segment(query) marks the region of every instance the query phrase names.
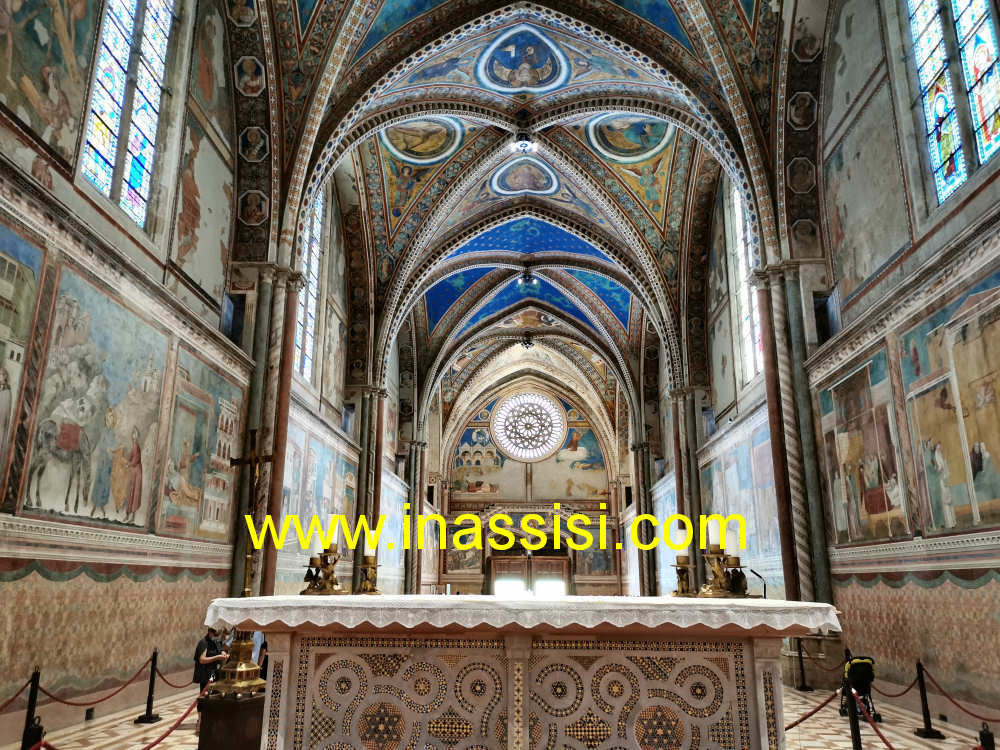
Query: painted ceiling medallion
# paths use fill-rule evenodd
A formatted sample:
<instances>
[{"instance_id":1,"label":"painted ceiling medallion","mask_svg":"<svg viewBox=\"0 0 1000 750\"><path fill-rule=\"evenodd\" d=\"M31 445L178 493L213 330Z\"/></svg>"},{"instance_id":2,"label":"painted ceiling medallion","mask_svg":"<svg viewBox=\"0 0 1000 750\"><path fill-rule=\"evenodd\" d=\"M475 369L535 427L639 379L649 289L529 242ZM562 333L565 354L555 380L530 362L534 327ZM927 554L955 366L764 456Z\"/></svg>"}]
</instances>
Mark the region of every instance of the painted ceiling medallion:
<instances>
[{"instance_id":1,"label":"painted ceiling medallion","mask_svg":"<svg viewBox=\"0 0 1000 750\"><path fill-rule=\"evenodd\" d=\"M675 126L665 121L639 115L612 113L597 116L590 120L586 127L587 138L592 148L607 159L620 163L630 164L644 161L663 151L672 140L675 134Z\"/></svg>"},{"instance_id":2,"label":"painted ceiling medallion","mask_svg":"<svg viewBox=\"0 0 1000 750\"><path fill-rule=\"evenodd\" d=\"M524 156L501 166L492 176L490 185L493 191L500 195L519 195L523 194L552 195L559 190L560 185L557 175L548 164L534 157Z\"/></svg>"},{"instance_id":3,"label":"painted ceiling medallion","mask_svg":"<svg viewBox=\"0 0 1000 750\"><path fill-rule=\"evenodd\" d=\"M434 164L445 160L454 154L462 143L465 128L458 119L447 116L434 116L412 120L386 128L379 133L379 139L383 146L391 155L404 162L421 165Z\"/></svg>"},{"instance_id":4,"label":"painted ceiling medallion","mask_svg":"<svg viewBox=\"0 0 1000 750\"><path fill-rule=\"evenodd\" d=\"M521 93L542 94L555 90L566 83L570 74L570 64L562 50L537 28L527 24L521 24L500 35L481 53L476 65L476 75L481 85L498 93Z\"/></svg>"}]
</instances>

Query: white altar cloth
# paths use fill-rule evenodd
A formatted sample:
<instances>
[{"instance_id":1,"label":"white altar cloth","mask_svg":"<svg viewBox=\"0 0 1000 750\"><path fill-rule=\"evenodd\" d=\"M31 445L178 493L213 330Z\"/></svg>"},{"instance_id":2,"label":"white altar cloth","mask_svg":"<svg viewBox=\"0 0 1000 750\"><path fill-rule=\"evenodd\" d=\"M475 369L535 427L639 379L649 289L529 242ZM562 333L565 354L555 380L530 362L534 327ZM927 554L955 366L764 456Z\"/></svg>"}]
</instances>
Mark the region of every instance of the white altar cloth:
<instances>
[{"instance_id":1,"label":"white altar cloth","mask_svg":"<svg viewBox=\"0 0 1000 750\"><path fill-rule=\"evenodd\" d=\"M830 604L757 599L725 599L654 597L608 597L568 596L555 599L526 598L502 599L492 596L382 595L374 596L283 596L215 599L206 614L206 625L229 627L251 623L258 629L269 630L276 626L356 629L365 625L375 628L444 628L448 627L504 629L513 625L528 629L596 628L606 624L618 629L634 626L656 629L664 627L718 630L733 627L748 631L766 629L790 635L813 631L822 632L841 631L836 611Z\"/></svg>"},{"instance_id":2,"label":"white altar cloth","mask_svg":"<svg viewBox=\"0 0 1000 750\"><path fill-rule=\"evenodd\" d=\"M784 718L781 697L781 638L840 629L835 609L831 605L764 600L591 597L500 599L489 596L375 596L295 596L213 600L206 615L206 625L265 631L268 643L269 669L261 750L540 750L569 747L590 750L705 750L778 750L784 746Z\"/></svg>"}]
</instances>

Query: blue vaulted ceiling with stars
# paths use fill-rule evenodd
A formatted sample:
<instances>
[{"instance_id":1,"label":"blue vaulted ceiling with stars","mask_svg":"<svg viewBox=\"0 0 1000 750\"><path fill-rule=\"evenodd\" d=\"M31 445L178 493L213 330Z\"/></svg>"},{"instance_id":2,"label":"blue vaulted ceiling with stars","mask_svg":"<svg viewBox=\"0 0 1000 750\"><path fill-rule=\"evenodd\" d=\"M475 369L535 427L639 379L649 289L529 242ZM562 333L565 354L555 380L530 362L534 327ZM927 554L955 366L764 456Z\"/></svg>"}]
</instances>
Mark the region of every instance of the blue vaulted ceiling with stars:
<instances>
[{"instance_id":1,"label":"blue vaulted ceiling with stars","mask_svg":"<svg viewBox=\"0 0 1000 750\"><path fill-rule=\"evenodd\" d=\"M651 335L681 373L680 352L704 348L704 284L698 277L721 173L749 185L747 141L766 159L772 125L760 103L771 100L779 16L762 0L583 0L574 7L519 1L504 5L493 0L385 0L364 4L319 0L273 1L282 122L281 177L304 202L319 188L335 193L357 293L351 311L369 322L351 328L350 348L379 353L380 337L406 331L413 339L413 376L437 396L455 361L493 361L511 341L527 341L575 362L608 409L607 390L638 388ZM359 381L377 377L377 368L359 371ZM697 360L689 377L700 378Z\"/></svg>"}]
</instances>

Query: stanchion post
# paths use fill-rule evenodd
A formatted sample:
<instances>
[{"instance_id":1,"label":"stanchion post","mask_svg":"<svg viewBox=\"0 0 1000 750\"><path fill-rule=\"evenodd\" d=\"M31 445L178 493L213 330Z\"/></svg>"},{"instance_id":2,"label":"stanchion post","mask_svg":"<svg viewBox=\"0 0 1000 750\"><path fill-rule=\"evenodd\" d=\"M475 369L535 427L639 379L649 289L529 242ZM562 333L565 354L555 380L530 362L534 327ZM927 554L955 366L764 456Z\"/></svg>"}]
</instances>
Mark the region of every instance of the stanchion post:
<instances>
[{"instance_id":1,"label":"stanchion post","mask_svg":"<svg viewBox=\"0 0 1000 750\"><path fill-rule=\"evenodd\" d=\"M859 717L859 709L852 689L848 679L845 677L842 683L842 695L846 704L853 750L863 750L861 739Z\"/></svg>"},{"instance_id":2,"label":"stanchion post","mask_svg":"<svg viewBox=\"0 0 1000 750\"><path fill-rule=\"evenodd\" d=\"M800 675L800 681L796 689L801 692L812 692L815 690L807 684L806 676L804 667L803 646L801 637L797 639L797 652Z\"/></svg>"},{"instance_id":3,"label":"stanchion post","mask_svg":"<svg viewBox=\"0 0 1000 750\"><path fill-rule=\"evenodd\" d=\"M929 706L927 696L923 664L919 659L916 664L917 674L917 679L920 696L923 721L923 727L915 730L915 735L925 739L944 739L945 735L938 730L932 727Z\"/></svg>"},{"instance_id":4,"label":"stanchion post","mask_svg":"<svg viewBox=\"0 0 1000 750\"><path fill-rule=\"evenodd\" d=\"M40 684L40 670L36 664L30 680L30 686L26 711L24 729L22 736L21 750L28 750L43 739L44 731L39 718L35 716Z\"/></svg>"},{"instance_id":5,"label":"stanchion post","mask_svg":"<svg viewBox=\"0 0 1000 750\"><path fill-rule=\"evenodd\" d=\"M982 728L979 733L979 743L982 749L983 750L996 750L995 738L987 723L983 721Z\"/></svg>"},{"instance_id":6,"label":"stanchion post","mask_svg":"<svg viewBox=\"0 0 1000 750\"><path fill-rule=\"evenodd\" d=\"M134 724L151 724L160 721L160 716L153 713L154 694L158 660L158 651L155 647L150 662L150 670L149 681L145 713L141 715L134 720Z\"/></svg>"}]
</instances>

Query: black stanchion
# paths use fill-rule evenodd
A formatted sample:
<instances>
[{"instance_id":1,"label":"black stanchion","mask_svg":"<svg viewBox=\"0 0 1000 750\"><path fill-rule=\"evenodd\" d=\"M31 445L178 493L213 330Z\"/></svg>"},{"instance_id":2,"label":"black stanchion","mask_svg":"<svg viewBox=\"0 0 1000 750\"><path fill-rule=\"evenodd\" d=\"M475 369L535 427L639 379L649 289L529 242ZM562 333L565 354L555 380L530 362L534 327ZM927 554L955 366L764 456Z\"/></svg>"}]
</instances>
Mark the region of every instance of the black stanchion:
<instances>
[{"instance_id":1,"label":"black stanchion","mask_svg":"<svg viewBox=\"0 0 1000 750\"><path fill-rule=\"evenodd\" d=\"M40 680L40 669L36 666L31 676L29 692L25 718L24 730L22 736L21 750L28 750L43 740L44 732L40 718L35 716L35 711L39 692Z\"/></svg>"},{"instance_id":2,"label":"black stanchion","mask_svg":"<svg viewBox=\"0 0 1000 750\"><path fill-rule=\"evenodd\" d=\"M797 651L800 676L800 681L795 689L801 692L812 692L815 690L807 684L804 663L802 639L798 637L797 642Z\"/></svg>"},{"instance_id":3,"label":"black stanchion","mask_svg":"<svg viewBox=\"0 0 1000 750\"><path fill-rule=\"evenodd\" d=\"M861 739L859 717L859 710L850 684L846 677L845 677L842 683L842 700L846 704L853 750L863 750Z\"/></svg>"},{"instance_id":4,"label":"black stanchion","mask_svg":"<svg viewBox=\"0 0 1000 750\"><path fill-rule=\"evenodd\" d=\"M983 722L981 731L979 733L979 742L982 750L996 750L995 738L987 723Z\"/></svg>"},{"instance_id":5,"label":"black stanchion","mask_svg":"<svg viewBox=\"0 0 1000 750\"><path fill-rule=\"evenodd\" d=\"M148 724L155 723L161 720L159 715L153 713L154 693L156 676L157 672L158 650L154 648L151 659L150 666L150 674L145 713L136 718L134 724Z\"/></svg>"},{"instance_id":6,"label":"black stanchion","mask_svg":"<svg viewBox=\"0 0 1000 750\"><path fill-rule=\"evenodd\" d=\"M929 706L927 698L924 668L921 661L918 660L916 665L917 671L917 679L919 690L921 703L922 715L924 726L916 730L915 733L919 737L927 739L944 739L945 735L938 730L932 727Z\"/></svg>"}]
</instances>

